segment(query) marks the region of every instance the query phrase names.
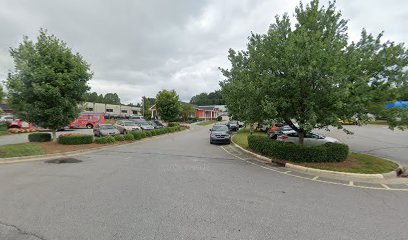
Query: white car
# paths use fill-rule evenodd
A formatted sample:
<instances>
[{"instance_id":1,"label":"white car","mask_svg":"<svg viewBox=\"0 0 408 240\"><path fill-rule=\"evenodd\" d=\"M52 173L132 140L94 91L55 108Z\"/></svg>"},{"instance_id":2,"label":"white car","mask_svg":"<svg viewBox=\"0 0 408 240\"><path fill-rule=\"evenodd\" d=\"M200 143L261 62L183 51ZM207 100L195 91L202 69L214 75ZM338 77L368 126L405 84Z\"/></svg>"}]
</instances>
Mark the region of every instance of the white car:
<instances>
[{"instance_id":1,"label":"white car","mask_svg":"<svg viewBox=\"0 0 408 240\"><path fill-rule=\"evenodd\" d=\"M115 126L119 131L121 134L125 134L125 135L130 132L135 131L141 131L141 129L135 122L131 121L118 121L115 125Z\"/></svg>"},{"instance_id":2,"label":"white car","mask_svg":"<svg viewBox=\"0 0 408 240\"><path fill-rule=\"evenodd\" d=\"M322 145L328 143L341 143L340 141L334 138L328 137L321 135L313 133L307 133L304 138L304 145L307 146L315 146ZM282 130L281 135L278 136L277 141L286 142L288 143L299 144L299 139L298 134L297 132L292 130L293 131L283 131Z\"/></svg>"}]
</instances>

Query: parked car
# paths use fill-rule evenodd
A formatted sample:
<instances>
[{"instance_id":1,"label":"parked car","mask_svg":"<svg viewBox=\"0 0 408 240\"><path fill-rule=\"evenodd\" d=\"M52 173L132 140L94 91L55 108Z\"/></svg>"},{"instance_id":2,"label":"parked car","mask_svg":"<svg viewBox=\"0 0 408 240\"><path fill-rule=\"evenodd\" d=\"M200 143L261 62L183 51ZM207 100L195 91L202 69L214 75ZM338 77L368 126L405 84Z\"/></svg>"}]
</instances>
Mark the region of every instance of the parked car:
<instances>
[{"instance_id":1,"label":"parked car","mask_svg":"<svg viewBox=\"0 0 408 240\"><path fill-rule=\"evenodd\" d=\"M126 134L133 131L140 131L141 129L135 122L131 121L117 121L115 125L114 126L118 129L121 134Z\"/></svg>"},{"instance_id":2,"label":"parked car","mask_svg":"<svg viewBox=\"0 0 408 240\"><path fill-rule=\"evenodd\" d=\"M225 143L230 144L231 142L231 137L229 128L226 125L216 124L210 129L210 144L217 143Z\"/></svg>"},{"instance_id":3,"label":"parked car","mask_svg":"<svg viewBox=\"0 0 408 240\"><path fill-rule=\"evenodd\" d=\"M270 124L263 122L265 123L260 123L257 128L261 131L263 132L267 132L268 130L271 126Z\"/></svg>"},{"instance_id":4,"label":"parked car","mask_svg":"<svg viewBox=\"0 0 408 240\"><path fill-rule=\"evenodd\" d=\"M144 116L138 115L133 115L129 117L129 120L144 120Z\"/></svg>"},{"instance_id":5,"label":"parked car","mask_svg":"<svg viewBox=\"0 0 408 240\"><path fill-rule=\"evenodd\" d=\"M14 115L3 115L2 117L1 115L0 122L1 123L9 123L14 120Z\"/></svg>"},{"instance_id":6,"label":"parked car","mask_svg":"<svg viewBox=\"0 0 408 240\"><path fill-rule=\"evenodd\" d=\"M154 129L159 129L164 127L165 126L158 121L156 120L154 121L147 121L148 123L154 127Z\"/></svg>"},{"instance_id":7,"label":"parked car","mask_svg":"<svg viewBox=\"0 0 408 240\"><path fill-rule=\"evenodd\" d=\"M240 121L238 121L238 124L239 128L243 128L244 124L244 122Z\"/></svg>"},{"instance_id":8,"label":"parked car","mask_svg":"<svg viewBox=\"0 0 408 240\"><path fill-rule=\"evenodd\" d=\"M8 121L7 127L10 128L23 128L25 129L30 128L30 130L33 126L32 123L29 123L20 119L17 119L13 120L9 122Z\"/></svg>"},{"instance_id":9,"label":"parked car","mask_svg":"<svg viewBox=\"0 0 408 240\"><path fill-rule=\"evenodd\" d=\"M334 138L328 137L321 135L313 133L307 133L304 138L304 145L307 146L316 146L325 144L330 143L341 143L340 141ZM290 130L292 131L282 131L280 135L277 138L278 141L286 142L288 143L299 144L299 139L298 134L296 131Z\"/></svg>"},{"instance_id":10,"label":"parked car","mask_svg":"<svg viewBox=\"0 0 408 240\"><path fill-rule=\"evenodd\" d=\"M237 131L239 130L239 126L237 121L229 121L226 126L228 127L230 131Z\"/></svg>"},{"instance_id":11,"label":"parked car","mask_svg":"<svg viewBox=\"0 0 408 240\"><path fill-rule=\"evenodd\" d=\"M120 134L119 130L114 127L114 125L110 124L98 124L100 125L96 125L93 129L94 136L101 137L101 136L116 135Z\"/></svg>"},{"instance_id":12,"label":"parked car","mask_svg":"<svg viewBox=\"0 0 408 240\"><path fill-rule=\"evenodd\" d=\"M105 118L103 113L80 113L80 114L77 119L74 120L69 126L69 128L87 128L91 129L97 126L97 125L104 124L104 122Z\"/></svg>"},{"instance_id":13,"label":"parked car","mask_svg":"<svg viewBox=\"0 0 408 240\"><path fill-rule=\"evenodd\" d=\"M146 121L136 121L138 122L134 122L143 130L151 130L155 129L154 126L153 126L149 123Z\"/></svg>"}]
</instances>

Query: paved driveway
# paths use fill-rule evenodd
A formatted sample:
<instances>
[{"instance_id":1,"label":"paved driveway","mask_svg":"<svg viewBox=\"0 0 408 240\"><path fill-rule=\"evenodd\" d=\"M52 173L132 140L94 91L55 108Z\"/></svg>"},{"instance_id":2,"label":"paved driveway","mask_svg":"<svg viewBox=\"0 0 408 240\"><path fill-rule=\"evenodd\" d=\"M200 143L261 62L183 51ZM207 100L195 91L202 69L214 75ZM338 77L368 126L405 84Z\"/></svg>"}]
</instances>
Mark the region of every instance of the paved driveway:
<instances>
[{"instance_id":1,"label":"paved driveway","mask_svg":"<svg viewBox=\"0 0 408 240\"><path fill-rule=\"evenodd\" d=\"M408 131L395 130L393 131L384 126L378 125L367 125L363 126L345 126L345 128L353 132L353 135L346 134L341 130L331 128L330 132L322 130L317 131L325 135L334 137L349 145L353 151L371 154L395 160L407 166L408 166Z\"/></svg>"},{"instance_id":2,"label":"paved driveway","mask_svg":"<svg viewBox=\"0 0 408 240\"><path fill-rule=\"evenodd\" d=\"M20 134L13 134L2 136L0 136L0 145L15 144L28 142L28 137L29 133L22 133ZM93 134L92 130L90 129L76 129L74 130L69 130L61 131L57 132L57 136L68 133L78 133L89 134Z\"/></svg>"},{"instance_id":3,"label":"paved driveway","mask_svg":"<svg viewBox=\"0 0 408 240\"><path fill-rule=\"evenodd\" d=\"M208 139L208 127L195 126L192 131L179 133L78 157L83 162L72 164L51 164L40 162L0 165L0 239L27 240L50 239L94 239L98 240L127 239L266 239L406 239L405 231L408 224L407 192L363 189L309 181L271 171L238 159L225 152L220 146L210 145Z\"/></svg>"}]
</instances>

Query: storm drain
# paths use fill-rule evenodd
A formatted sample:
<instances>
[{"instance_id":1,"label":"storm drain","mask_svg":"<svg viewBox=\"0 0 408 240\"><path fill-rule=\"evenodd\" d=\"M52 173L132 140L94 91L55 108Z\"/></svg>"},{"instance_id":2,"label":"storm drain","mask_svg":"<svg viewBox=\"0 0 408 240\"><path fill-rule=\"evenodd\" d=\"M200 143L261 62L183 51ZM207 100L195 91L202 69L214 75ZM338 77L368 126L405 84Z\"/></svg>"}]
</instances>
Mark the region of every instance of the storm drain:
<instances>
[{"instance_id":1,"label":"storm drain","mask_svg":"<svg viewBox=\"0 0 408 240\"><path fill-rule=\"evenodd\" d=\"M78 159L72 158L61 158L59 159L55 159L44 161L47 163L61 164L64 163L78 163L83 161Z\"/></svg>"}]
</instances>

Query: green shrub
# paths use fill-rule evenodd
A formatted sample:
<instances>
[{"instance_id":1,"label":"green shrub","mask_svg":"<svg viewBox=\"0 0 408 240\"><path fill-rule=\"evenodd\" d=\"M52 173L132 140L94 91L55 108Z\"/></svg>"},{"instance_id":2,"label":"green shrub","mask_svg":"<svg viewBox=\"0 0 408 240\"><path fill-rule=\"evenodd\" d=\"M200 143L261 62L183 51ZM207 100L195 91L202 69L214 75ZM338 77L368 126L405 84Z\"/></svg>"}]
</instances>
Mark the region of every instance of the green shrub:
<instances>
[{"instance_id":1,"label":"green shrub","mask_svg":"<svg viewBox=\"0 0 408 240\"><path fill-rule=\"evenodd\" d=\"M51 134L49 133L31 133L33 134L29 134L28 137L29 142L47 142L51 141Z\"/></svg>"},{"instance_id":2,"label":"green shrub","mask_svg":"<svg viewBox=\"0 0 408 240\"><path fill-rule=\"evenodd\" d=\"M126 139L124 140L129 141L133 141L134 139L134 135L130 133L129 133L123 137Z\"/></svg>"},{"instance_id":3,"label":"green shrub","mask_svg":"<svg viewBox=\"0 0 408 240\"><path fill-rule=\"evenodd\" d=\"M146 138L147 136L146 132L148 131L142 131L141 133L140 131L141 138Z\"/></svg>"},{"instance_id":4,"label":"green shrub","mask_svg":"<svg viewBox=\"0 0 408 240\"><path fill-rule=\"evenodd\" d=\"M295 162L340 162L346 160L349 150L348 146L343 144L333 143L317 146L308 147L294 144L277 141L271 141L267 136L251 135L248 138L248 142L249 148L263 155L279 160L283 160Z\"/></svg>"},{"instance_id":5,"label":"green shrub","mask_svg":"<svg viewBox=\"0 0 408 240\"><path fill-rule=\"evenodd\" d=\"M218 116L217 119L217 121L222 121L222 116Z\"/></svg>"},{"instance_id":6,"label":"green shrub","mask_svg":"<svg viewBox=\"0 0 408 240\"><path fill-rule=\"evenodd\" d=\"M71 134L67 135L60 135L58 139L58 143L66 145L76 145L85 144L89 144L93 143L94 138L93 135L77 134Z\"/></svg>"},{"instance_id":7,"label":"green shrub","mask_svg":"<svg viewBox=\"0 0 408 240\"><path fill-rule=\"evenodd\" d=\"M156 128L155 130L152 130L150 131L152 136L154 136L158 135Z\"/></svg>"},{"instance_id":8,"label":"green shrub","mask_svg":"<svg viewBox=\"0 0 408 240\"><path fill-rule=\"evenodd\" d=\"M151 130L146 131L144 132L146 135L146 137L151 137L152 135L152 134Z\"/></svg>"},{"instance_id":9,"label":"green shrub","mask_svg":"<svg viewBox=\"0 0 408 240\"><path fill-rule=\"evenodd\" d=\"M169 122L167 126L168 127L172 127L177 126L180 124L176 122Z\"/></svg>"},{"instance_id":10,"label":"green shrub","mask_svg":"<svg viewBox=\"0 0 408 240\"><path fill-rule=\"evenodd\" d=\"M115 138L111 136L106 136L104 137L100 137L95 139L95 143L100 144L112 144L116 142Z\"/></svg>"},{"instance_id":11,"label":"green shrub","mask_svg":"<svg viewBox=\"0 0 408 240\"><path fill-rule=\"evenodd\" d=\"M125 141L125 139L123 135L115 135L114 137L115 141Z\"/></svg>"},{"instance_id":12,"label":"green shrub","mask_svg":"<svg viewBox=\"0 0 408 240\"><path fill-rule=\"evenodd\" d=\"M8 126L7 123L0 123L0 131L7 131L8 130Z\"/></svg>"},{"instance_id":13,"label":"green shrub","mask_svg":"<svg viewBox=\"0 0 408 240\"><path fill-rule=\"evenodd\" d=\"M136 131L129 133L132 134L134 138L134 140L140 140L142 138L141 133L141 131Z\"/></svg>"}]
</instances>

